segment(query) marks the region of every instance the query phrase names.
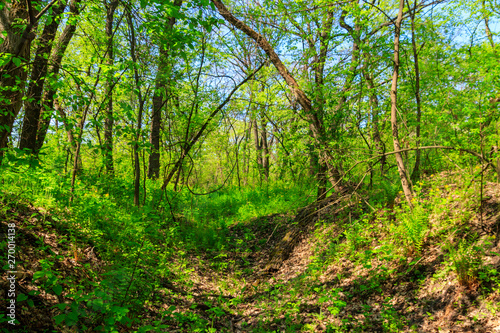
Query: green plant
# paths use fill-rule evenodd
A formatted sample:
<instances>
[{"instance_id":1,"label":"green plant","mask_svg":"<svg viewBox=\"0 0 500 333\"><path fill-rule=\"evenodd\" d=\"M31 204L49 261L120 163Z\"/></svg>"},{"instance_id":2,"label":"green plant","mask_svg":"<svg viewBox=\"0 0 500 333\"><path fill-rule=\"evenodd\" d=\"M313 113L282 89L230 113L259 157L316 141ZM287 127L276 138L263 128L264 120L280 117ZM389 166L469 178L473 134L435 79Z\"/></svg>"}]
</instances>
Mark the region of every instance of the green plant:
<instances>
[{"instance_id":1,"label":"green plant","mask_svg":"<svg viewBox=\"0 0 500 333\"><path fill-rule=\"evenodd\" d=\"M390 298L386 298L386 300L381 305L380 314L383 320L382 325L385 332L400 332L405 325L405 321L403 317L401 317L390 302Z\"/></svg>"},{"instance_id":2,"label":"green plant","mask_svg":"<svg viewBox=\"0 0 500 333\"><path fill-rule=\"evenodd\" d=\"M478 273L479 279L480 281L490 285L494 288L492 289L498 289L500 292L500 272L496 269L490 266L484 266L480 269Z\"/></svg>"},{"instance_id":3,"label":"green plant","mask_svg":"<svg viewBox=\"0 0 500 333\"><path fill-rule=\"evenodd\" d=\"M408 209L400 214L399 218L400 222L395 234L400 237L401 241L405 247L407 254L419 253L421 251L425 236L429 229L428 222L428 216L426 211L423 206L415 201L415 204L412 210Z\"/></svg>"},{"instance_id":4,"label":"green plant","mask_svg":"<svg viewBox=\"0 0 500 333\"><path fill-rule=\"evenodd\" d=\"M346 243L348 244L350 252L354 253L359 249L364 246L366 242L366 238L363 236L362 232L367 226L366 220L357 221L344 231L346 239Z\"/></svg>"},{"instance_id":5,"label":"green plant","mask_svg":"<svg viewBox=\"0 0 500 333\"><path fill-rule=\"evenodd\" d=\"M470 288L477 284L479 276L479 271L482 265L481 253L482 253L481 249L473 244L465 240L461 240L457 247L451 246L449 248L450 257L457 275L458 282L462 285Z\"/></svg>"}]
</instances>

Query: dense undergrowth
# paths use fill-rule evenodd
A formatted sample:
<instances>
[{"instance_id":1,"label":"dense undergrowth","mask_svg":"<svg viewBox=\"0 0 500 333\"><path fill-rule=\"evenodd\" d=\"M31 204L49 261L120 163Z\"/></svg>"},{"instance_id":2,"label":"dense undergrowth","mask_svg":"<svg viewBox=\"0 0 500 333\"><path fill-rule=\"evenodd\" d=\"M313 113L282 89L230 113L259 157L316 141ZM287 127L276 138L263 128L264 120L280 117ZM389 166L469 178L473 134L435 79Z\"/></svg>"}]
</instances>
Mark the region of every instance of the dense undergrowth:
<instances>
[{"instance_id":1,"label":"dense undergrowth","mask_svg":"<svg viewBox=\"0 0 500 333\"><path fill-rule=\"evenodd\" d=\"M305 233L292 256L275 272L262 271L288 229L293 228L294 211L312 201L307 186L273 182L261 187L227 188L205 196L193 195L189 190L158 192L155 182L146 181L146 195L141 209L131 205L132 185L129 180L89 174L78 176L74 194L69 193L69 177L63 173L39 166L30 166L27 171L6 167L2 171L1 210L3 234L9 223L16 223L19 270L24 272L18 279L19 331L84 331L88 332L157 331L218 332L228 331L279 332L314 331L339 332L416 332L443 329L485 331L499 326L500 302L498 240L498 214L500 206L500 188L496 183L480 182L477 169L471 170L470 176L451 172L430 176L415 185L416 195L411 207L402 201L396 182L379 181L368 191L361 189L358 202L333 223L327 219L317 219L313 233ZM5 330L7 318L3 314L0 320ZM6 262L6 251L2 251L2 262ZM4 236L1 243L4 250L7 244ZM42 320L32 321L38 314Z\"/></svg>"}]
</instances>

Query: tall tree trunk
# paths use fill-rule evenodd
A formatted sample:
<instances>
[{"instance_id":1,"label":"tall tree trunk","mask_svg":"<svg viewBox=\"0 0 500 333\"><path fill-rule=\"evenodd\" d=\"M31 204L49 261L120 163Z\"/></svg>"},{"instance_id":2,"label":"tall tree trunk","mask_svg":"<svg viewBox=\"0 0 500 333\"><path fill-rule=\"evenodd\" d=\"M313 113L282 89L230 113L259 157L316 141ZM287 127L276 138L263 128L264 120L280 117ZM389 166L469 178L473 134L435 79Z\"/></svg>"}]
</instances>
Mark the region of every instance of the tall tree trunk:
<instances>
[{"instance_id":1,"label":"tall tree trunk","mask_svg":"<svg viewBox=\"0 0 500 333\"><path fill-rule=\"evenodd\" d=\"M269 159L270 152L269 151L269 145L267 139L267 122L265 121L265 117L262 113L261 116L261 138L262 156L261 161L262 159L262 169L265 181L269 181L269 170L270 166Z\"/></svg>"},{"instance_id":2,"label":"tall tree trunk","mask_svg":"<svg viewBox=\"0 0 500 333\"><path fill-rule=\"evenodd\" d=\"M113 67L114 65L114 39L113 24L115 11L118 5L118 1L114 0L105 3L106 11L106 16L105 31L107 39L106 58L106 65L108 69L106 75L106 94L108 99L105 111L104 148L103 146L104 162L107 172L112 175L114 173L113 156L113 127L114 123L113 110L113 93L114 81L113 83L114 71Z\"/></svg>"},{"instance_id":3,"label":"tall tree trunk","mask_svg":"<svg viewBox=\"0 0 500 333\"><path fill-rule=\"evenodd\" d=\"M160 164L160 132L162 120L161 115L162 106L166 104L166 96L171 87L167 87L168 81L169 81L168 77L171 71L170 58L170 52L171 46L167 43L165 50L160 44L160 55L157 75L155 81L155 89L153 99L153 110L151 118L151 129L150 142L153 147L148 162L148 178L153 179L159 178ZM171 32L176 22L176 17L170 17L169 20L168 28ZM174 0L173 5L179 9L181 8L183 0Z\"/></svg>"},{"instance_id":4,"label":"tall tree trunk","mask_svg":"<svg viewBox=\"0 0 500 333\"><path fill-rule=\"evenodd\" d=\"M13 124L19 112L22 105L22 99L24 95L24 87L27 77L27 69L22 65L29 61L30 55L30 45L35 36L31 31L35 23L31 8L28 10L28 2L20 0L7 1L3 3L3 7L0 11L0 35L4 39L0 46L0 54L12 55L13 59L9 61L0 68L0 149L1 149L7 147L7 142L12 130ZM28 20L27 26L18 25L18 21L25 21ZM0 158L4 153L0 150ZM29 10L31 15L27 14Z\"/></svg>"},{"instance_id":5,"label":"tall tree trunk","mask_svg":"<svg viewBox=\"0 0 500 333\"><path fill-rule=\"evenodd\" d=\"M413 10L410 10L411 26L411 32L413 55L414 60L415 82L415 97L417 109L416 120L417 121L416 128L416 144L417 148L420 146L421 120L421 108L420 85L420 76L419 65L418 50L416 42L415 27L415 18L417 6L417 2L415 0ZM416 157L414 166L411 177L411 181L417 181L420 177L421 150L417 149L416 152Z\"/></svg>"},{"instance_id":6,"label":"tall tree trunk","mask_svg":"<svg viewBox=\"0 0 500 333\"><path fill-rule=\"evenodd\" d=\"M151 117L151 127L150 142L152 146L152 150L148 162L148 178L153 179L159 178L160 166L160 142L161 116L161 111L163 106L167 101L163 98L166 92L162 91L165 87L165 80L161 76L163 71L162 69L163 65L160 60L159 68L157 74L154 96L152 101L153 109Z\"/></svg>"},{"instance_id":7,"label":"tall tree trunk","mask_svg":"<svg viewBox=\"0 0 500 333\"><path fill-rule=\"evenodd\" d=\"M139 105L137 120L137 126L135 138L134 148L134 204L138 207L140 204L140 171L139 148L139 142L141 135L142 123L144 104L144 100L141 89L140 82L139 73L137 67L138 66L134 66L134 73L135 87L138 99ZM135 29L133 20L131 10L130 8L125 8L130 32L130 51L133 63L137 65L136 42Z\"/></svg>"},{"instance_id":8,"label":"tall tree trunk","mask_svg":"<svg viewBox=\"0 0 500 333\"><path fill-rule=\"evenodd\" d=\"M37 49L32 69L30 81L26 95L25 111L19 149L28 149L32 153L37 153L37 136L42 106L42 94L47 74L48 64L54 41L60 21L61 17L66 5L59 0L53 8L49 23L45 26L41 35L39 45Z\"/></svg>"},{"instance_id":9,"label":"tall tree trunk","mask_svg":"<svg viewBox=\"0 0 500 333\"><path fill-rule=\"evenodd\" d=\"M263 165L262 160L262 150L261 141L259 137L259 130L256 115L253 115L252 124L252 128L254 140L255 153L257 166L259 172L260 180L262 180L263 171L262 168Z\"/></svg>"},{"instance_id":10,"label":"tall tree trunk","mask_svg":"<svg viewBox=\"0 0 500 333\"><path fill-rule=\"evenodd\" d=\"M379 101L375 90L375 86L372 75L369 73L367 68L370 64L366 63L363 69L363 75L367 83L369 91L369 102L372 113L372 140L374 144L378 154L381 155L380 162L380 168L382 175L384 172L384 167L386 163L385 146L381 138L379 127ZM365 60L368 61L368 59Z\"/></svg>"},{"instance_id":11,"label":"tall tree trunk","mask_svg":"<svg viewBox=\"0 0 500 333\"><path fill-rule=\"evenodd\" d=\"M399 69L400 63L399 58L400 60L399 52L400 30L404 5L404 0L400 0L398 14L395 25L394 50L394 65L391 88L390 94L391 100L391 122L394 150L397 151L395 154L398 170L400 177L403 191L410 207L412 206L412 201L413 195L407 171L400 151L401 149L399 140L397 116L397 86Z\"/></svg>"},{"instance_id":12,"label":"tall tree trunk","mask_svg":"<svg viewBox=\"0 0 500 333\"><path fill-rule=\"evenodd\" d=\"M76 30L76 20L69 20L63 31L59 37L57 45L53 50L49 60L48 75L51 79L53 83L45 86L45 91L43 95L43 114L39 122L37 138L36 151L37 153L42 148L52 116L54 108L54 97L57 91L57 85L56 83L63 58L66 50ZM71 16L76 17L80 14L80 4L82 0L71 0L69 7Z\"/></svg>"}]
</instances>

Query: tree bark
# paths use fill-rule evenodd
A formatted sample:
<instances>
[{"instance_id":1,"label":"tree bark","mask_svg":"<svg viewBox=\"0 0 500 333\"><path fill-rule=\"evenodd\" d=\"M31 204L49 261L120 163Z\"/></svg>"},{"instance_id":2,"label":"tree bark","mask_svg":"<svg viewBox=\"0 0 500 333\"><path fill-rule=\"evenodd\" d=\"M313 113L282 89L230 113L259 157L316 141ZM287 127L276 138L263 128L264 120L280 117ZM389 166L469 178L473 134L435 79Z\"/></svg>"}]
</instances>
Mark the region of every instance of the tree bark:
<instances>
[{"instance_id":1,"label":"tree bark","mask_svg":"<svg viewBox=\"0 0 500 333\"><path fill-rule=\"evenodd\" d=\"M416 119L416 144L417 148L420 144L421 126L421 108L420 85L420 76L419 65L418 50L416 42L415 25L415 19L417 4L416 0L415 1L413 9L414 10L410 10L411 28L411 34L413 55L414 61L415 83L415 91L414 91L416 103L417 110ZM411 176L411 181L417 181L420 177L421 150L416 150L415 162L413 170Z\"/></svg>"},{"instance_id":2,"label":"tree bark","mask_svg":"<svg viewBox=\"0 0 500 333\"><path fill-rule=\"evenodd\" d=\"M61 18L60 16L65 9L66 5L60 1L53 7L50 23L45 26L40 37L40 43L37 49L32 69L30 81L26 95L25 110L21 137L19 147L21 149L28 149L33 154L37 154L37 136L42 106L42 95L48 70L49 56L52 50L53 44Z\"/></svg>"},{"instance_id":3,"label":"tree bark","mask_svg":"<svg viewBox=\"0 0 500 333\"><path fill-rule=\"evenodd\" d=\"M261 143L262 153L261 157L262 163L262 171L264 176L264 180L267 182L269 179L269 170L270 166L269 159L270 152L269 151L269 146L267 136L267 123L263 114L261 116Z\"/></svg>"},{"instance_id":4,"label":"tree bark","mask_svg":"<svg viewBox=\"0 0 500 333\"><path fill-rule=\"evenodd\" d=\"M55 109L54 104L54 97L57 91L57 86L55 83L57 80L64 55L67 48L76 30L76 21L70 20L59 37L57 45L53 50L49 62L48 75L55 84L46 85L44 94L43 95L43 113L38 128L36 151L38 153L42 147L45 139L52 116L53 110ZM69 6L71 15L77 18L80 13L80 4L82 0L72 0Z\"/></svg>"},{"instance_id":5,"label":"tree bark","mask_svg":"<svg viewBox=\"0 0 500 333\"><path fill-rule=\"evenodd\" d=\"M165 92L161 90L165 89L165 81L162 77L163 72L162 67L162 60L160 60L159 68L157 74L154 95L152 101L153 109L151 117L151 127L150 142L152 146L152 150L148 162L148 178L155 179L159 178L160 166L160 142L161 116L161 111L166 99L164 99ZM160 52L161 55L164 52Z\"/></svg>"},{"instance_id":6,"label":"tree bark","mask_svg":"<svg viewBox=\"0 0 500 333\"><path fill-rule=\"evenodd\" d=\"M263 167L262 158L262 150L261 141L259 138L259 131L258 124L256 119L257 115L253 115L252 124L252 128L254 140L254 146L256 154L256 160L257 166L259 170L259 173L262 177L262 165Z\"/></svg>"},{"instance_id":7,"label":"tree bark","mask_svg":"<svg viewBox=\"0 0 500 333\"><path fill-rule=\"evenodd\" d=\"M114 172L113 157L113 127L114 123L113 108L113 90L114 84L113 80L114 68L113 70L114 62L114 37L113 28L114 14L118 4L118 0L113 0L105 3L106 11L106 16L105 31L107 39L106 56L106 65L108 69L106 76L106 94L108 99L105 111L104 148L103 146L104 163L107 171L111 176Z\"/></svg>"},{"instance_id":8,"label":"tree bark","mask_svg":"<svg viewBox=\"0 0 500 333\"><path fill-rule=\"evenodd\" d=\"M160 160L161 156L160 151L160 132L162 120L161 111L166 102L166 98L167 90L169 90L167 77L170 75L171 67L169 63L170 54L169 53L170 46L167 41L166 49L163 49L160 44L160 55L157 75L155 81L155 89L153 99L153 110L151 118L151 129L150 142L153 147L148 162L148 178L153 179L159 178L160 164ZM169 17L168 29L172 30L176 22L176 17ZM175 0L173 4L176 7L181 8L183 0Z\"/></svg>"},{"instance_id":9,"label":"tree bark","mask_svg":"<svg viewBox=\"0 0 500 333\"><path fill-rule=\"evenodd\" d=\"M139 207L140 203L140 171L139 148L139 141L141 136L142 122L144 106L145 101L141 90L139 74L137 67L138 66L134 66L134 75L135 87L138 100L139 104L139 108L137 118L137 128L135 138L135 142L133 147L134 151L134 204ZM137 65L136 42L135 29L131 11L130 8L126 8L127 14L126 12L130 33L130 51L133 63Z\"/></svg>"},{"instance_id":10,"label":"tree bark","mask_svg":"<svg viewBox=\"0 0 500 333\"><path fill-rule=\"evenodd\" d=\"M412 201L413 195L407 171L400 151L401 149L399 140L397 116L397 86L400 61L399 52L400 30L404 5L404 0L400 0L399 5L399 10L395 25L394 50L394 65L391 88L390 94L391 102L391 124L394 148L397 153L395 153L396 160L402 186L408 204L412 207Z\"/></svg>"},{"instance_id":11,"label":"tree bark","mask_svg":"<svg viewBox=\"0 0 500 333\"><path fill-rule=\"evenodd\" d=\"M0 54L8 54L17 60L12 60L0 67L0 149L7 148L7 141L11 134L13 123L19 112L22 105L22 99L24 95L24 84L27 78L27 71L23 64L30 60L30 45L35 36L31 31L35 23L33 16L28 14L28 3L25 1L14 0L9 2L4 2L4 6L0 11L0 35L4 39L0 46ZM19 21L28 21L25 27L16 23ZM0 150L0 158L4 151Z\"/></svg>"}]
</instances>

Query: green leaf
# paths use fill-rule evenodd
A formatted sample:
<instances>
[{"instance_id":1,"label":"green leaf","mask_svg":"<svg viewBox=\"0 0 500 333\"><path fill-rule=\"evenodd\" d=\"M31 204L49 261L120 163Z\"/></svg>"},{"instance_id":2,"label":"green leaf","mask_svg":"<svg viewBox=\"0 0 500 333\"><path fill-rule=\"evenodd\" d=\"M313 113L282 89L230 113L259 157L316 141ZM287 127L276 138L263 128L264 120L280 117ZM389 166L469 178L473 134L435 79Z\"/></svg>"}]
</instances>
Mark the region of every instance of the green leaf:
<instances>
[{"instance_id":1,"label":"green leaf","mask_svg":"<svg viewBox=\"0 0 500 333\"><path fill-rule=\"evenodd\" d=\"M56 325L57 325L61 324L64 319L65 319L66 315L65 314L61 314L54 317L54 318Z\"/></svg>"},{"instance_id":2,"label":"green leaf","mask_svg":"<svg viewBox=\"0 0 500 333\"><path fill-rule=\"evenodd\" d=\"M18 67L22 64L22 60L20 58L14 57L13 56L12 60L17 67Z\"/></svg>"},{"instance_id":3,"label":"green leaf","mask_svg":"<svg viewBox=\"0 0 500 333\"><path fill-rule=\"evenodd\" d=\"M39 279L44 276L45 276L45 273L42 271L38 271L34 273L33 276L33 280L35 280Z\"/></svg>"},{"instance_id":4,"label":"green leaf","mask_svg":"<svg viewBox=\"0 0 500 333\"><path fill-rule=\"evenodd\" d=\"M65 308L69 305L65 303L62 303L54 305L61 310L61 311L65 309Z\"/></svg>"},{"instance_id":5,"label":"green leaf","mask_svg":"<svg viewBox=\"0 0 500 333\"><path fill-rule=\"evenodd\" d=\"M53 287L53 291L54 291L56 295L60 295L62 291L62 289L63 289L61 285L56 285Z\"/></svg>"},{"instance_id":6,"label":"green leaf","mask_svg":"<svg viewBox=\"0 0 500 333\"><path fill-rule=\"evenodd\" d=\"M75 324L78 320L78 312L74 311L68 314L68 318L71 322L75 322Z\"/></svg>"},{"instance_id":7,"label":"green leaf","mask_svg":"<svg viewBox=\"0 0 500 333\"><path fill-rule=\"evenodd\" d=\"M18 301L16 302L21 302L29 298L28 297L28 296L24 294L20 293L22 294L18 294L16 300Z\"/></svg>"}]
</instances>

